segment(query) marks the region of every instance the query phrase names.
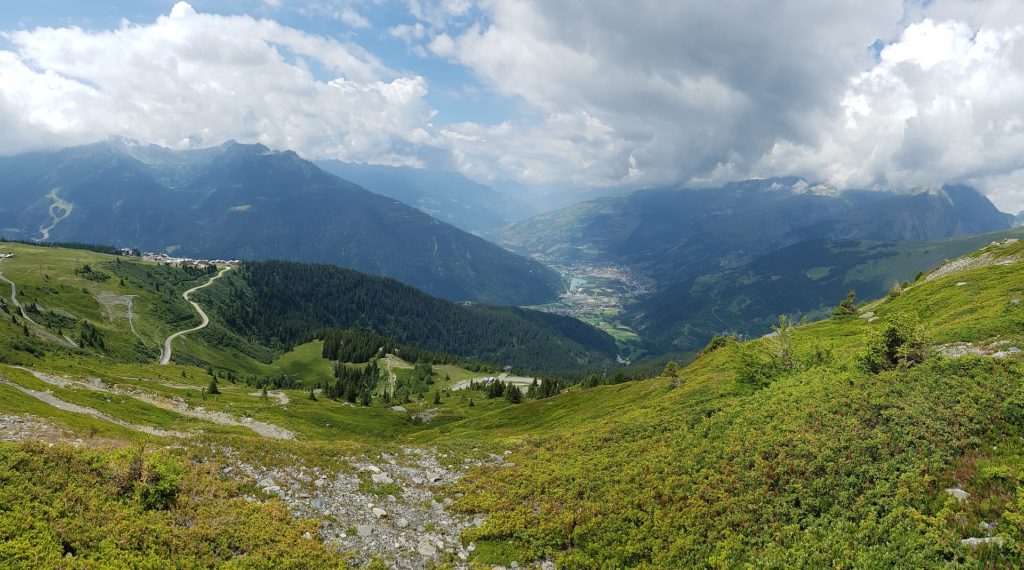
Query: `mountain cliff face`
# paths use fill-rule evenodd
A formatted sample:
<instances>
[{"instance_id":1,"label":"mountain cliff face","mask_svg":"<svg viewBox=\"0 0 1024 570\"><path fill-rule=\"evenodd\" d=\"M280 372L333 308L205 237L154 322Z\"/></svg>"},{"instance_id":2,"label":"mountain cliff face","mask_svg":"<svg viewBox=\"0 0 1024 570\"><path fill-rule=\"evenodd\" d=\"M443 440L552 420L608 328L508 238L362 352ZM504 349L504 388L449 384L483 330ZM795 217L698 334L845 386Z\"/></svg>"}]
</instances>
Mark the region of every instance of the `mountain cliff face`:
<instances>
[{"instance_id":1,"label":"mountain cliff face","mask_svg":"<svg viewBox=\"0 0 1024 570\"><path fill-rule=\"evenodd\" d=\"M559 276L539 263L514 254L393 199L373 193L327 173L291 152L274 152L262 146L228 143L216 149L182 152L118 141L0 160L0 197L6 206L0 212L2 234L12 238L111 243L196 257L266 259L270 258L326 262L400 280L443 298L506 304L535 304L550 300L562 285Z\"/></svg>"}]
</instances>

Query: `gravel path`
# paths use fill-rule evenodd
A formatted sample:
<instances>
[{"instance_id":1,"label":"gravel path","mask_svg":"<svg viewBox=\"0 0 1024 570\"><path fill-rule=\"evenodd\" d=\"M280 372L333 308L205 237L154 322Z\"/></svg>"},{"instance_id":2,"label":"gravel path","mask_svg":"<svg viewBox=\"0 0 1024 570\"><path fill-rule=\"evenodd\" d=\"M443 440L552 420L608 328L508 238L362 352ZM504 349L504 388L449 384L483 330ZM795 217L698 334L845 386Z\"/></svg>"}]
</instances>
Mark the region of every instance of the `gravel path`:
<instances>
[{"instance_id":1,"label":"gravel path","mask_svg":"<svg viewBox=\"0 0 1024 570\"><path fill-rule=\"evenodd\" d=\"M98 378L91 378L76 380L60 377L23 367L15 367L33 374L38 379L49 384L60 387L72 386L122 396L127 396L162 409L174 412L184 416L203 420L220 425L236 427L244 427L260 435L268 438L289 440L294 438L294 433L278 426L246 417L239 419L225 412L213 411L197 406L191 406L179 398L172 399L138 389L125 389L111 386Z\"/></svg>"},{"instance_id":2,"label":"gravel path","mask_svg":"<svg viewBox=\"0 0 1024 570\"><path fill-rule=\"evenodd\" d=\"M291 402L289 396L282 391L276 390L270 390L267 392L267 396L276 400L279 405L286 405ZM262 392L253 392L248 395L255 397L262 397Z\"/></svg>"},{"instance_id":3,"label":"gravel path","mask_svg":"<svg viewBox=\"0 0 1024 570\"><path fill-rule=\"evenodd\" d=\"M515 385L522 389L527 389L534 382L535 378L530 378L518 376L513 376L506 373L503 373L496 377L498 380L508 385ZM461 390L469 388L471 382L475 382L479 384L483 383L488 377L481 377L468 380L464 380L456 383L451 386L450 390Z\"/></svg>"},{"instance_id":4,"label":"gravel path","mask_svg":"<svg viewBox=\"0 0 1024 570\"><path fill-rule=\"evenodd\" d=\"M212 277L205 283L199 286L189 289L182 294L183 298L190 303L200 316L202 320L201 324L192 328L176 332L167 337L164 342L163 349L159 362L160 366L169 364L172 354L172 344L173 340L186 334L200 330L208 326L209 322L209 317L196 302L189 300L189 295L194 292L209 286L217 279L231 269L230 264L219 271L218 274Z\"/></svg>"},{"instance_id":5,"label":"gravel path","mask_svg":"<svg viewBox=\"0 0 1024 570\"><path fill-rule=\"evenodd\" d=\"M20 314L30 327L30 329L38 335L46 340L67 346L73 348L78 348L77 344L69 338L58 336L50 332L30 318L23 306L17 299L17 291L16 284L5 276L0 271L0 280L9 284L11 288L11 300L14 305Z\"/></svg>"},{"instance_id":6,"label":"gravel path","mask_svg":"<svg viewBox=\"0 0 1024 570\"><path fill-rule=\"evenodd\" d=\"M135 424L110 416L98 410L63 401L47 391L46 392L29 389L0 376L0 383L14 388L53 407L72 413L87 415L108 423L156 436L163 436L188 437L180 432L159 429L154 427Z\"/></svg>"}]
</instances>

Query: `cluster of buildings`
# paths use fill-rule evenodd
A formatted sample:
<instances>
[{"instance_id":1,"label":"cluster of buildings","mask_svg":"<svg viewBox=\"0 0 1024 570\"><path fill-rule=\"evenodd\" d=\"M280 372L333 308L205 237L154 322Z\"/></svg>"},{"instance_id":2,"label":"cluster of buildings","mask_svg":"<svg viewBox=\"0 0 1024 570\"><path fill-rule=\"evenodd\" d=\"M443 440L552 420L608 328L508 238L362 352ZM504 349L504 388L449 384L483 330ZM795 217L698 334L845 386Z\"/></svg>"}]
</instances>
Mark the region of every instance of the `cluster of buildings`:
<instances>
[{"instance_id":1,"label":"cluster of buildings","mask_svg":"<svg viewBox=\"0 0 1024 570\"><path fill-rule=\"evenodd\" d=\"M232 265L240 263L238 260L233 260L215 259L211 260L187 258L188 257L174 257L164 253L146 252L141 255L145 259L159 263L170 265L179 265L183 267L196 267L202 269L211 266L215 266Z\"/></svg>"}]
</instances>

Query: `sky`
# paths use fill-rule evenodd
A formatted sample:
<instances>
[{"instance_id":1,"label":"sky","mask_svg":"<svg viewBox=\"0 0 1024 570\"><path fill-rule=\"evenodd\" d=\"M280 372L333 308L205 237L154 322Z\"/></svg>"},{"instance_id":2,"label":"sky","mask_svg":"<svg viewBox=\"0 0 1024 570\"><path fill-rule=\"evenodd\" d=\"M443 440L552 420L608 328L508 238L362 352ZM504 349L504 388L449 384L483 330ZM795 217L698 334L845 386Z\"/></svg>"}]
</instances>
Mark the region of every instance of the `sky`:
<instances>
[{"instance_id":1,"label":"sky","mask_svg":"<svg viewBox=\"0 0 1024 570\"><path fill-rule=\"evenodd\" d=\"M304 157L457 170L481 182L510 181L556 189L608 186L712 185L748 178L793 175L843 188L908 189L956 182L975 185L1005 211L1024 210L1024 3L1017 0L631 0L189 0L37 0L8 3L0 13L0 155L56 148L122 136L176 148L212 146L229 139L294 150Z\"/></svg>"}]
</instances>

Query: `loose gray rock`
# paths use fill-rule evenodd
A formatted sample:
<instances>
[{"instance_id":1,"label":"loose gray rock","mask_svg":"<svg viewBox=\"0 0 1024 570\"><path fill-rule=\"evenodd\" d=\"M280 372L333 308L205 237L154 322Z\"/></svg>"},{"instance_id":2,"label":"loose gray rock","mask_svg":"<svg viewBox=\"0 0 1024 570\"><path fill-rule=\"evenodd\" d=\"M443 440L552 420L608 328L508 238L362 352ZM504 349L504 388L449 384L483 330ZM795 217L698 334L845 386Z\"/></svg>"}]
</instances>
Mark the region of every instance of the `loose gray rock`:
<instances>
[{"instance_id":1,"label":"loose gray rock","mask_svg":"<svg viewBox=\"0 0 1024 570\"><path fill-rule=\"evenodd\" d=\"M963 502L969 499L970 494L964 490L959 488L948 488L944 491L950 495L957 499L959 502Z\"/></svg>"},{"instance_id":2,"label":"loose gray rock","mask_svg":"<svg viewBox=\"0 0 1024 570\"><path fill-rule=\"evenodd\" d=\"M995 543L1000 549L1003 545L1003 539L1000 537L994 537L974 538L961 539L961 543L966 546L976 548L984 544Z\"/></svg>"},{"instance_id":3,"label":"loose gray rock","mask_svg":"<svg viewBox=\"0 0 1024 570\"><path fill-rule=\"evenodd\" d=\"M371 525L367 525L357 525L357 535L364 538L370 536L373 532Z\"/></svg>"},{"instance_id":4,"label":"loose gray rock","mask_svg":"<svg viewBox=\"0 0 1024 570\"><path fill-rule=\"evenodd\" d=\"M422 538L418 545L417 550L419 554L425 557L431 557L435 556L437 552L434 546L427 537Z\"/></svg>"}]
</instances>

